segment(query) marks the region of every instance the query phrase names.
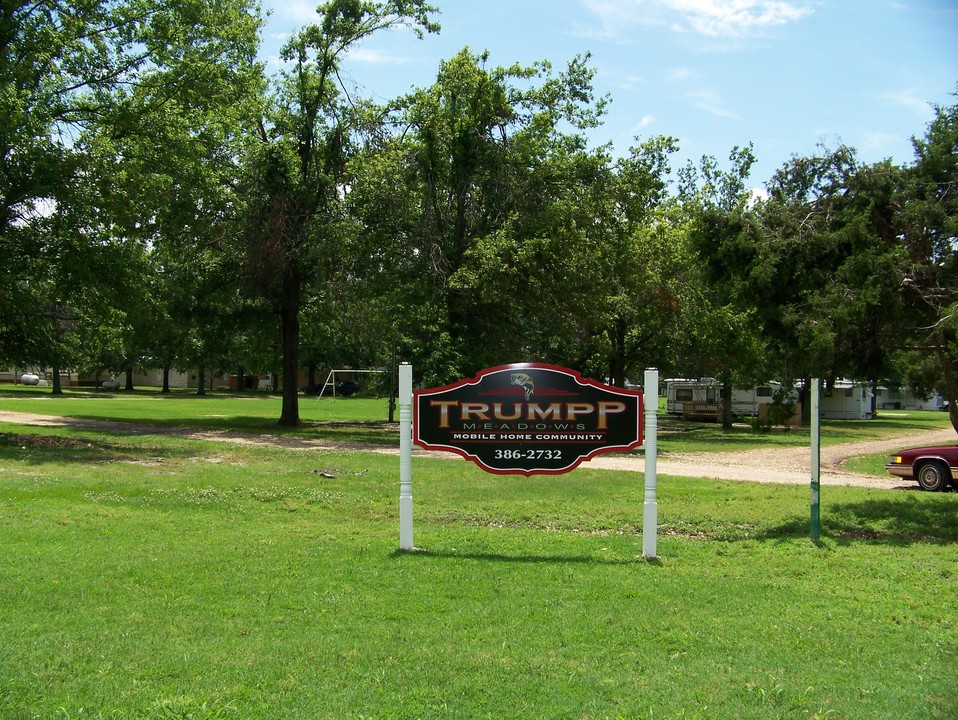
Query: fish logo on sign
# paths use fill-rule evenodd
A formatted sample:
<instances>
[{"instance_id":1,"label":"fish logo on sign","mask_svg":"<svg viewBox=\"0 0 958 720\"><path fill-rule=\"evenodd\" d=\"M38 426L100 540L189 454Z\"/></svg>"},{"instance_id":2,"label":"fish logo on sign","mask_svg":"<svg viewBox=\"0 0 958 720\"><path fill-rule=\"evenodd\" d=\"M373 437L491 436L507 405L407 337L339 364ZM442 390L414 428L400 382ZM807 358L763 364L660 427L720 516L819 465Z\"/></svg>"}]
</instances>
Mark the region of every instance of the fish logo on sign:
<instances>
[{"instance_id":1,"label":"fish logo on sign","mask_svg":"<svg viewBox=\"0 0 958 720\"><path fill-rule=\"evenodd\" d=\"M533 378L529 375L525 373L512 373L510 377L511 385L519 386L523 388L526 401L529 401L534 393L535 389L535 384Z\"/></svg>"}]
</instances>

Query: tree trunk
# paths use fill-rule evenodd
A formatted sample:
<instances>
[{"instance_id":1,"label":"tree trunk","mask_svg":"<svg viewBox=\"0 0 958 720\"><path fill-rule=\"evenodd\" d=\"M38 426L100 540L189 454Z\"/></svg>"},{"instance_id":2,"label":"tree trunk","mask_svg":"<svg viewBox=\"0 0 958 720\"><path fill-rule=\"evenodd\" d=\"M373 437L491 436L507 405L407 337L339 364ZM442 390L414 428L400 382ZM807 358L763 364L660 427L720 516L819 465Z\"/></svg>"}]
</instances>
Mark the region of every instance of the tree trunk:
<instances>
[{"instance_id":1,"label":"tree trunk","mask_svg":"<svg viewBox=\"0 0 958 720\"><path fill-rule=\"evenodd\" d=\"M133 366L127 366L125 370L125 392L133 392L135 388L134 389L133 376Z\"/></svg>"},{"instance_id":2,"label":"tree trunk","mask_svg":"<svg viewBox=\"0 0 958 720\"><path fill-rule=\"evenodd\" d=\"M958 433L958 401L958 372L950 361L951 359L947 353L945 343L939 342L935 352L935 356L941 369L944 382L942 388L943 394L948 403L949 413L949 418L953 428Z\"/></svg>"},{"instance_id":3,"label":"tree trunk","mask_svg":"<svg viewBox=\"0 0 958 720\"><path fill-rule=\"evenodd\" d=\"M728 430L732 430L732 385L727 376L722 379L720 392L722 429Z\"/></svg>"},{"instance_id":4,"label":"tree trunk","mask_svg":"<svg viewBox=\"0 0 958 720\"><path fill-rule=\"evenodd\" d=\"M163 366L162 384L162 388L161 393L165 394L169 394L171 392L169 382L170 371L170 367L168 364Z\"/></svg>"},{"instance_id":5,"label":"tree trunk","mask_svg":"<svg viewBox=\"0 0 958 720\"><path fill-rule=\"evenodd\" d=\"M196 394L201 396L206 394L205 385L205 367L201 366L197 372L197 392Z\"/></svg>"},{"instance_id":6,"label":"tree trunk","mask_svg":"<svg viewBox=\"0 0 958 720\"><path fill-rule=\"evenodd\" d=\"M282 389L282 410L278 425L290 427L299 425L298 398L298 376L299 366L298 359L299 337L299 317L301 294L301 287L298 258L292 257L287 259L283 279L281 319L283 366Z\"/></svg>"},{"instance_id":7,"label":"tree trunk","mask_svg":"<svg viewBox=\"0 0 958 720\"><path fill-rule=\"evenodd\" d=\"M55 363L52 367L52 394L57 395L62 395L63 393L60 374L60 367Z\"/></svg>"},{"instance_id":8,"label":"tree trunk","mask_svg":"<svg viewBox=\"0 0 958 720\"><path fill-rule=\"evenodd\" d=\"M245 371L244 366L240 365L237 370L236 392L241 392L245 390Z\"/></svg>"},{"instance_id":9,"label":"tree trunk","mask_svg":"<svg viewBox=\"0 0 958 720\"><path fill-rule=\"evenodd\" d=\"M615 326L613 330L612 347L612 356L609 363L609 383L614 386L621 388L625 386L625 364L627 324L624 318L620 317L616 319Z\"/></svg>"}]
</instances>

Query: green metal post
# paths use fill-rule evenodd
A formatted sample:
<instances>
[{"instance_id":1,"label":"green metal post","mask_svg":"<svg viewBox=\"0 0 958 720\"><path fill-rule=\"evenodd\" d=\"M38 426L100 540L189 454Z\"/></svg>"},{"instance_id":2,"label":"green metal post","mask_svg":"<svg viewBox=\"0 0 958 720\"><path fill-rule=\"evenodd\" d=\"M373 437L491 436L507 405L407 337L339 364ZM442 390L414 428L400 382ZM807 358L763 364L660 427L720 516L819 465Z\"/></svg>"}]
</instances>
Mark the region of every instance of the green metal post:
<instances>
[{"instance_id":1,"label":"green metal post","mask_svg":"<svg viewBox=\"0 0 958 720\"><path fill-rule=\"evenodd\" d=\"M818 543L820 534L820 491L821 461L820 448L820 392L821 382L819 378L812 378L811 383L811 513L810 519L811 541Z\"/></svg>"}]
</instances>

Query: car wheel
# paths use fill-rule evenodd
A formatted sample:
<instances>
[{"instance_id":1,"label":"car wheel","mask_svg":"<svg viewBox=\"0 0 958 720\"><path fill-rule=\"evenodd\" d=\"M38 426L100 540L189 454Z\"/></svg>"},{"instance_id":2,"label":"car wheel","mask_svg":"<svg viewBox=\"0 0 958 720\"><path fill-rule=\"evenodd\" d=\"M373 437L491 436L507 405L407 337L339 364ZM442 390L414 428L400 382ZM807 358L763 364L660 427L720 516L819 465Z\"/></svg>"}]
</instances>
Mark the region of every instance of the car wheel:
<instances>
[{"instance_id":1,"label":"car wheel","mask_svg":"<svg viewBox=\"0 0 958 720\"><path fill-rule=\"evenodd\" d=\"M931 461L922 464L918 470L916 476L919 484L923 490L933 492L942 490L948 485L950 480L948 470L942 463L935 461Z\"/></svg>"}]
</instances>

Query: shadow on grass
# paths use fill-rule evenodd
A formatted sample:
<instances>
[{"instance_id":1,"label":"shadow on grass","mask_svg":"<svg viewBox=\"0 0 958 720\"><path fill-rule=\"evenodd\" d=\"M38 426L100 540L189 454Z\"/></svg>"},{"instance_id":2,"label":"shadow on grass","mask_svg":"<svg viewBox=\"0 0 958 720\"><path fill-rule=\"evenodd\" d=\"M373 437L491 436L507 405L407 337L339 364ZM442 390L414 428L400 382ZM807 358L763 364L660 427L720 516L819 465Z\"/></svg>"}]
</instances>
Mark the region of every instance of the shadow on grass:
<instances>
[{"instance_id":1,"label":"shadow on grass","mask_svg":"<svg viewBox=\"0 0 958 720\"><path fill-rule=\"evenodd\" d=\"M918 543L942 544L958 542L958 493L950 492L927 497L912 495L898 495L887 498L876 498L857 502L837 503L830 506L821 518L821 537L832 539L841 544L862 541L894 545L906 545ZM809 517L794 519L768 529L753 538L765 540L774 540L810 535Z\"/></svg>"},{"instance_id":2,"label":"shadow on grass","mask_svg":"<svg viewBox=\"0 0 958 720\"><path fill-rule=\"evenodd\" d=\"M550 564L575 564L616 566L631 565L649 565L660 567L662 563L656 559L646 559L642 557L628 559L600 558L591 556L553 555L534 555L528 554L514 555L486 552L466 552L438 550L431 550L423 548L417 548L413 550L397 550L392 553L392 558L423 558L443 560L471 560L483 562L506 563Z\"/></svg>"},{"instance_id":3,"label":"shadow on grass","mask_svg":"<svg viewBox=\"0 0 958 720\"><path fill-rule=\"evenodd\" d=\"M2 432L0 436L0 463L7 461L25 462L34 465L51 463L62 464L99 464L107 462L125 462L180 455L188 456L187 450L177 451L170 448L140 448L124 444L114 444L101 438L90 439L57 435L23 434Z\"/></svg>"},{"instance_id":4,"label":"shadow on grass","mask_svg":"<svg viewBox=\"0 0 958 720\"><path fill-rule=\"evenodd\" d=\"M207 418L124 419L108 420L96 416L79 413L68 417L54 416L44 425L119 437L153 435L190 439L195 433L208 433L215 439L278 445L294 448L309 448L317 443L348 444L375 447L398 447L398 425L382 422L353 421L307 422L293 428L282 427L259 416L232 416L227 419L217 417Z\"/></svg>"}]
</instances>

